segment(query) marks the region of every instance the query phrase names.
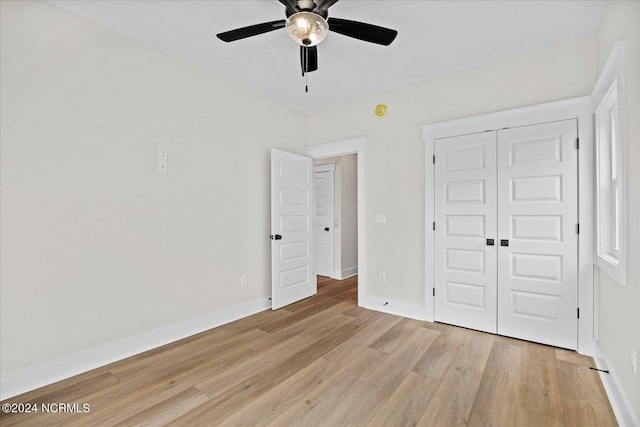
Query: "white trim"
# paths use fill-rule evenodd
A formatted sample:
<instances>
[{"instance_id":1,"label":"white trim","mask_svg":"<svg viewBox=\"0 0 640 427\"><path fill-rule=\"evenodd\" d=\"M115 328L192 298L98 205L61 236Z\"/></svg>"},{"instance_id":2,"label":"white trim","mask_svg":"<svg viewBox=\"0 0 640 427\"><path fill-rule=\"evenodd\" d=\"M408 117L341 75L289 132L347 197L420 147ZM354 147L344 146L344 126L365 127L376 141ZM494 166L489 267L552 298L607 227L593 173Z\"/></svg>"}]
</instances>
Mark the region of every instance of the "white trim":
<instances>
[{"instance_id":1,"label":"white trim","mask_svg":"<svg viewBox=\"0 0 640 427\"><path fill-rule=\"evenodd\" d=\"M640 426L640 420L637 413L635 414L631 402L625 394L618 377L614 371L608 367L609 365L604 355L596 343L596 353L594 360L598 369L609 370L609 374L603 372L599 372L601 380L617 421L620 427L627 427Z\"/></svg>"},{"instance_id":2,"label":"white trim","mask_svg":"<svg viewBox=\"0 0 640 427\"><path fill-rule=\"evenodd\" d=\"M592 96L594 99L594 105L598 105L621 70L624 70L626 66L625 49L626 41L617 41L614 45L605 65L604 66L592 91Z\"/></svg>"},{"instance_id":3,"label":"white trim","mask_svg":"<svg viewBox=\"0 0 640 427\"><path fill-rule=\"evenodd\" d=\"M357 177L358 243L358 265L357 267L359 276L358 283L358 305L363 306L366 293L366 257L365 194L365 154L366 138L365 136L350 139L307 147L307 154L316 160L329 157L333 157L353 154L357 154Z\"/></svg>"},{"instance_id":4,"label":"white trim","mask_svg":"<svg viewBox=\"0 0 640 427\"><path fill-rule=\"evenodd\" d=\"M4 375L0 379L0 400L4 400L38 388L144 352L254 314L271 308L271 302L265 298L260 298L231 307L222 309L211 313L172 324L134 336L120 340L36 366L19 371Z\"/></svg>"},{"instance_id":5,"label":"white trim","mask_svg":"<svg viewBox=\"0 0 640 427\"><path fill-rule=\"evenodd\" d=\"M315 167L315 172L335 172L336 168L336 163L334 162L335 163L330 163L316 164Z\"/></svg>"},{"instance_id":6,"label":"white trim","mask_svg":"<svg viewBox=\"0 0 640 427\"><path fill-rule=\"evenodd\" d=\"M344 268L341 272L340 276L340 280L342 280L358 275L358 266L357 266L349 268L345 269Z\"/></svg>"},{"instance_id":7,"label":"white trim","mask_svg":"<svg viewBox=\"0 0 640 427\"><path fill-rule=\"evenodd\" d=\"M579 217L580 229L578 255L578 301L580 309L580 318L578 322L578 352L582 354L593 355L595 350L595 342L593 338L593 278L594 244L593 237L594 223L593 219L594 207L593 183L594 178L593 109L593 102L590 96L569 99L460 119L426 125L421 127L425 144L425 303L425 319L430 321L434 319L434 299L432 292L434 285L434 256L432 223L434 219L434 194L433 190L434 168L432 162L432 156L434 152L434 140L439 138L470 134L491 130L569 119L578 119L578 135L580 139L580 148L578 152L579 198Z\"/></svg>"},{"instance_id":8,"label":"white trim","mask_svg":"<svg viewBox=\"0 0 640 427\"><path fill-rule=\"evenodd\" d=\"M627 276L627 206L626 141L625 68L626 64L625 51L625 41L620 41L615 44L592 92L592 99L596 108L595 119L596 169L595 173L596 209L595 221L596 227L595 264L621 285L626 285ZM603 235L611 240L616 232L607 232L603 225L608 226L611 220L607 214L602 215L600 207L608 203L601 201L603 186L613 186L611 177L603 177L601 173L603 167L602 160L603 152L611 154L611 140L606 140L604 144L601 137L601 111L604 107L604 100L612 95L615 90L616 99L615 104L618 111L617 133L620 164L619 163L620 189L620 211L618 236L619 240L619 249L615 256L603 241Z\"/></svg>"},{"instance_id":9,"label":"white trim","mask_svg":"<svg viewBox=\"0 0 640 427\"><path fill-rule=\"evenodd\" d=\"M361 297L359 296L359 305L364 308L395 315L410 318L425 321L425 311L421 304L412 304L404 302L380 298L378 297L365 296Z\"/></svg>"}]
</instances>

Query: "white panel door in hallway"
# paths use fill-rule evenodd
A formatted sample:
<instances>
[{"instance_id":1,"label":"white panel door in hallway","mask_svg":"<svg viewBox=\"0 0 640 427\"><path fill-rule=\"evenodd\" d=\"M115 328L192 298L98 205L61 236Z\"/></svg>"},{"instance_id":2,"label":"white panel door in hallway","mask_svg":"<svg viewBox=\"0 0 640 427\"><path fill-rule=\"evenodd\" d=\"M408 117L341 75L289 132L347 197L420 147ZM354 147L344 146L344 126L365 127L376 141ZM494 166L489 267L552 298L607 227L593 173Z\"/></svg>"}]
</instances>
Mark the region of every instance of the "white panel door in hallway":
<instances>
[{"instance_id":1,"label":"white panel door in hallway","mask_svg":"<svg viewBox=\"0 0 640 427\"><path fill-rule=\"evenodd\" d=\"M317 292L316 274L314 274L313 235L314 196L313 192L314 178L314 161L310 158L278 150L271 149L271 200L272 306L274 310L313 295Z\"/></svg>"},{"instance_id":2,"label":"white panel door in hallway","mask_svg":"<svg viewBox=\"0 0 640 427\"><path fill-rule=\"evenodd\" d=\"M324 276L332 277L334 270L334 222L335 164L324 164L316 166L315 173L315 191L316 213L315 236L315 258L316 274Z\"/></svg>"},{"instance_id":3,"label":"white panel door in hallway","mask_svg":"<svg viewBox=\"0 0 640 427\"><path fill-rule=\"evenodd\" d=\"M577 193L577 124L575 120L566 120L436 140L435 147L436 162L435 167L435 320L443 322L571 349L577 348L577 256L578 246L577 223L578 214Z\"/></svg>"}]
</instances>

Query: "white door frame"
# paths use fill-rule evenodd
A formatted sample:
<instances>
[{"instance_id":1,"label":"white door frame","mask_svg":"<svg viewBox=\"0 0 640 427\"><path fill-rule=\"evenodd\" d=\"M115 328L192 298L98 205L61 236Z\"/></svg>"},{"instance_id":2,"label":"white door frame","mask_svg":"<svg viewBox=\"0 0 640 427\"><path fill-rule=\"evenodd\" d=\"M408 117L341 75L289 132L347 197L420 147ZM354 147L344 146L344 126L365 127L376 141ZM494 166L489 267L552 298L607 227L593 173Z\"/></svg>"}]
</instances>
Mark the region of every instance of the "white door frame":
<instances>
[{"instance_id":1,"label":"white door frame","mask_svg":"<svg viewBox=\"0 0 640 427\"><path fill-rule=\"evenodd\" d=\"M316 160L324 158L340 156L353 154L357 154L357 186L358 248L358 305L363 306L365 302L366 288L366 247L365 188L365 153L366 137L360 137L307 147L307 154Z\"/></svg>"},{"instance_id":2,"label":"white door frame","mask_svg":"<svg viewBox=\"0 0 640 427\"><path fill-rule=\"evenodd\" d=\"M519 126L574 118L578 118L578 134L580 141L580 148L578 152L578 193L579 201L578 205L580 230L578 253L578 303L580 310L580 316L578 320L578 353L595 356L595 342L593 338L594 300L593 271L594 251L594 228L593 215L594 209L593 176L594 148L593 135L593 101L589 95L565 100L450 121L426 125L421 127L425 144L425 320L434 321L434 298L432 292L434 285L434 236L432 226L434 220L434 168L432 160L434 153L434 140L440 138Z\"/></svg>"}]
</instances>

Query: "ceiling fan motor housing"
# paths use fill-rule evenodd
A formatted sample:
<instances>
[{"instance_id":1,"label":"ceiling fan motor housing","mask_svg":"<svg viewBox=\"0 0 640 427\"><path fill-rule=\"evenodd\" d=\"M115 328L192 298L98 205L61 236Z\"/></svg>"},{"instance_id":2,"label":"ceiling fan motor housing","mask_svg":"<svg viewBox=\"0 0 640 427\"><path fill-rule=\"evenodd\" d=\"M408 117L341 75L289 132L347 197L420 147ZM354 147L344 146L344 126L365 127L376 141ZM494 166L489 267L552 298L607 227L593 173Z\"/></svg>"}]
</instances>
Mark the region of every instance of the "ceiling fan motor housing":
<instances>
[{"instance_id":1,"label":"ceiling fan motor housing","mask_svg":"<svg viewBox=\"0 0 640 427\"><path fill-rule=\"evenodd\" d=\"M316 6L313 0L298 0L298 7L302 10L313 10Z\"/></svg>"},{"instance_id":2,"label":"ceiling fan motor housing","mask_svg":"<svg viewBox=\"0 0 640 427\"><path fill-rule=\"evenodd\" d=\"M323 17L313 12L307 11L303 11L293 14L288 18L286 26L289 36L299 45L307 47L315 46L324 40L329 30L329 25Z\"/></svg>"}]
</instances>

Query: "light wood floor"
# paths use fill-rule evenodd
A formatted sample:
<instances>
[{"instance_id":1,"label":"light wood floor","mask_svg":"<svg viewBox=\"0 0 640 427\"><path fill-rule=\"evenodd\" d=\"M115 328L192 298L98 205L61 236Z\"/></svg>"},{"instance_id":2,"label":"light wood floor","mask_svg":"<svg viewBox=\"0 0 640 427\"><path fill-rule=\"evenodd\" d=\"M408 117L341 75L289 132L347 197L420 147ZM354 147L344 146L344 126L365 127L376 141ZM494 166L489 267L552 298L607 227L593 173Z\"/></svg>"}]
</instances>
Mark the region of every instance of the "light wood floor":
<instances>
[{"instance_id":1,"label":"light wood floor","mask_svg":"<svg viewBox=\"0 0 640 427\"><path fill-rule=\"evenodd\" d=\"M12 402L67 403L89 403L89 413L1 414L1 426L25 425L105 426L171 425L322 426L415 426L481 425L487 426L612 426L616 423L597 373L589 369L593 360L573 352L440 324L433 324L367 310L356 306L356 278L340 281L320 278L318 295L277 311L267 311L8 400Z\"/></svg>"}]
</instances>

